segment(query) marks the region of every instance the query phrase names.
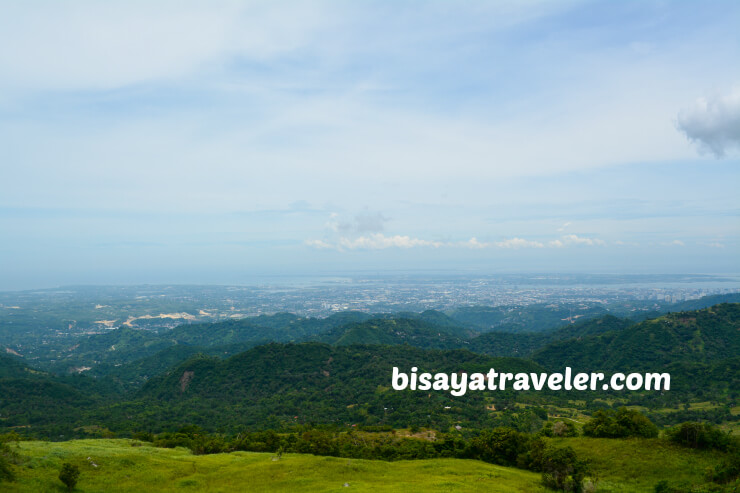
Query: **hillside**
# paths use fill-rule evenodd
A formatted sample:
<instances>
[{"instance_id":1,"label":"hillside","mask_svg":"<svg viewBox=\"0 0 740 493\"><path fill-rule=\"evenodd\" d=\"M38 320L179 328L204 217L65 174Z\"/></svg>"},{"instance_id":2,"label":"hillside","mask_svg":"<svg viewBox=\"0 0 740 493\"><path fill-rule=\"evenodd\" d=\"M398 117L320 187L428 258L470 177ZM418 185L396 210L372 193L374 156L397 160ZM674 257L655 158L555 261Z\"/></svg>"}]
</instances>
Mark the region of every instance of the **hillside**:
<instances>
[{"instance_id":1,"label":"hillside","mask_svg":"<svg viewBox=\"0 0 740 493\"><path fill-rule=\"evenodd\" d=\"M484 423L490 418L485 410L486 400L483 392L473 392L461 397L453 397L447 392L391 391L392 366L397 366L407 371L413 366L431 372L486 371L492 367L510 371L541 371L539 366L526 360L487 357L460 350L448 351L423 350L405 346L333 346L315 343L298 344L268 344L223 360L202 356L194 357L164 375L149 380L134 401L101 410L93 418L119 429L130 429L132 419L144 429L156 429L167 423L173 426L184 423L198 424L206 428L247 426L259 428L279 428L299 423L356 424L382 424L394 426L429 425L445 429L455 424ZM509 390L497 393L497 398L512 398Z\"/></svg>"},{"instance_id":2,"label":"hillside","mask_svg":"<svg viewBox=\"0 0 740 493\"><path fill-rule=\"evenodd\" d=\"M438 492L478 492L483 488L504 493L544 492L537 473L470 460L448 459L389 462L374 460L349 459L287 453L279 460L272 460L274 453L235 452L226 454L195 456L185 449L160 449L148 445L132 447L132 440L78 440L59 443L37 442L21 442L21 453L29 458L27 467L18 468L18 482L2 484L3 491L10 493L49 491L62 491L63 486L57 477L64 461L79 465L81 472L77 490L91 492L141 492L202 491L225 492L242 491L261 492L326 491L408 492L413 491Z\"/></svg>"},{"instance_id":3,"label":"hillside","mask_svg":"<svg viewBox=\"0 0 740 493\"><path fill-rule=\"evenodd\" d=\"M304 340L314 335L339 326L366 320L371 316L358 312L341 312L323 319L299 317L288 313L281 313L215 323L185 324L159 334L153 331L134 329L125 326L99 334L86 336L70 347L65 348L62 352L34 362L40 366L59 373L72 372L83 367L90 367L96 375L104 376L112 368L155 355L175 345L192 346L203 348L237 345L241 351L267 342L288 342ZM183 354L193 354L201 349L191 350L182 348L165 351L162 355Z\"/></svg>"},{"instance_id":4,"label":"hillside","mask_svg":"<svg viewBox=\"0 0 740 493\"><path fill-rule=\"evenodd\" d=\"M62 463L69 462L79 466L81 473L77 487L79 491L160 492L191 490L226 491L264 491L343 491L347 483L349 491L448 492L496 491L504 493L545 492L538 473L471 460L455 459L433 459L390 462L285 453L280 460L273 460L276 454L249 452L194 456L184 448L170 449L156 448L147 443L120 439L116 440L76 440L64 442L21 442L19 451L23 458L22 465L15 467L17 482L1 484L4 492L61 491L62 486L57 477ZM659 480L669 479L672 485L704 485L704 471L722 459L719 453L678 448L658 439L612 439L562 438L549 440L554 447L570 446L590 461L600 492L652 493Z\"/></svg>"},{"instance_id":5,"label":"hillside","mask_svg":"<svg viewBox=\"0 0 740 493\"><path fill-rule=\"evenodd\" d=\"M51 418L56 421L74 420L79 413L100 403L110 396L108 390L92 379L77 376L71 377L60 377L33 369L20 362L18 359L0 355L0 428L13 427L26 427L40 423L48 423Z\"/></svg>"},{"instance_id":6,"label":"hillside","mask_svg":"<svg viewBox=\"0 0 740 493\"><path fill-rule=\"evenodd\" d=\"M534 352L552 342L608 332L621 330L633 324L630 320L615 317L611 315L605 315L601 317L579 321L552 331L542 332L521 332L517 333L497 332L489 332L469 340L468 348L472 351L493 356L528 357Z\"/></svg>"},{"instance_id":7,"label":"hillside","mask_svg":"<svg viewBox=\"0 0 740 493\"><path fill-rule=\"evenodd\" d=\"M655 319L648 320L622 330L552 343L533 355L534 360L550 368L571 366L583 371L597 371L657 370L670 364L689 363L715 364L740 354L740 304L729 304L725 303L697 311L672 313Z\"/></svg>"},{"instance_id":8,"label":"hillside","mask_svg":"<svg viewBox=\"0 0 740 493\"><path fill-rule=\"evenodd\" d=\"M389 319L375 318L367 321L334 328L316 337L320 341L335 345L371 344L394 345L401 345L405 344L421 348L436 349L448 349L465 347L469 344L465 339L448 332L449 326L440 326L434 325L428 321L420 319L396 318Z\"/></svg>"}]
</instances>

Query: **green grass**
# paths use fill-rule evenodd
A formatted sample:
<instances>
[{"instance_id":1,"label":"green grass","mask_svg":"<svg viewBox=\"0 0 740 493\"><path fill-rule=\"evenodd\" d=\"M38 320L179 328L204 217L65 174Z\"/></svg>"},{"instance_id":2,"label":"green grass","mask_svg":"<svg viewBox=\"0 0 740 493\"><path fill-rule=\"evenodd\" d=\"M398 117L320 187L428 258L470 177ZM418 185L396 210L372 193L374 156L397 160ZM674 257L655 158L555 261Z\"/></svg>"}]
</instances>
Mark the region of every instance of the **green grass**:
<instances>
[{"instance_id":1,"label":"green grass","mask_svg":"<svg viewBox=\"0 0 740 493\"><path fill-rule=\"evenodd\" d=\"M330 491L447 492L543 492L538 473L497 466L473 460L441 459L391 462L286 454L279 460L273 460L275 454L240 452L195 457L187 449L163 449L127 439L90 439L64 442L21 442L19 451L24 460L16 467L17 481L0 485L2 492L66 492L57 477L63 462L74 463L81 471L77 492L178 492L197 491L216 492L249 491L253 492ZM600 492L652 492L657 482L665 478L673 483L702 484L705 469L720 462L724 456L720 452L690 450L675 446L662 439L599 439L579 437L550 440L554 446L572 446L580 456L589 460Z\"/></svg>"},{"instance_id":2,"label":"green grass","mask_svg":"<svg viewBox=\"0 0 740 493\"><path fill-rule=\"evenodd\" d=\"M20 451L26 463L16 468L18 476L16 483L3 483L1 489L8 492L66 492L57 477L63 461L79 465L81 472L77 492L179 492L196 491L219 492L247 491L254 492L330 491L465 492L487 491L504 492L531 492L544 491L540 484L540 474L470 460L448 459L389 462L288 454L273 462L273 454L240 452L195 457L186 449L159 449L147 445L134 447L131 440L90 439L65 442L21 442ZM350 488L342 487L347 482Z\"/></svg>"},{"instance_id":3,"label":"green grass","mask_svg":"<svg viewBox=\"0 0 740 493\"><path fill-rule=\"evenodd\" d=\"M704 483L704 473L706 469L721 462L724 455L715 451L701 451L691 450L674 445L663 439L605 439L580 437L574 438L553 439L552 443L559 446L570 445L579 456L589 460L598 483L598 492L653 492L655 484L662 480L668 480L673 483L682 482L699 485Z\"/></svg>"}]
</instances>

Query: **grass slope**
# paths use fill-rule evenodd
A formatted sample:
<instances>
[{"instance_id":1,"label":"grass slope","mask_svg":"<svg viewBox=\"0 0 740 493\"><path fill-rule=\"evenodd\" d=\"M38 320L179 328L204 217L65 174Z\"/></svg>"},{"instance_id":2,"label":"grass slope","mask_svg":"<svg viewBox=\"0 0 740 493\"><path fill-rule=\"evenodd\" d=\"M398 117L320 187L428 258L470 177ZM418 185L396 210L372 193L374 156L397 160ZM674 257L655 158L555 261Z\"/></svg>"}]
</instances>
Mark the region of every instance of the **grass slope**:
<instances>
[{"instance_id":1,"label":"grass slope","mask_svg":"<svg viewBox=\"0 0 740 493\"><path fill-rule=\"evenodd\" d=\"M39 442L21 442L21 453L28 458L24 466L15 468L19 476L15 483L2 483L2 490L6 492L66 492L57 477L63 461L79 465L81 472L76 491L81 493L104 492L142 492L196 491L219 492L247 491L254 492L334 491L441 492L462 492L493 491L505 493L545 491L540 485L540 474L470 460L448 459L389 462L287 454L279 461L272 461L272 454L240 452L195 457L183 449L160 449L149 446L131 447L131 440L79 440L59 443ZM349 489L342 486L346 483L350 485Z\"/></svg>"},{"instance_id":2,"label":"grass slope","mask_svg":"<svg viewBox=\"0 0 740 493\"><path fill-rule=\"evenodd\" d=\"M707 451L689 450L672 444L664 439L644 439L640 438L622 439L590 438L589 437L553 439L551 443L557 446L571 446L579 456L589 460L593 471L598 480L598 492L605 493L653 492L655 484L662 480L669 480L671 484L680 483L697 486L705 484L703 474L706 469L721 462L723 457L722 453L715 451Z\"/></svg>"}]
</instances>

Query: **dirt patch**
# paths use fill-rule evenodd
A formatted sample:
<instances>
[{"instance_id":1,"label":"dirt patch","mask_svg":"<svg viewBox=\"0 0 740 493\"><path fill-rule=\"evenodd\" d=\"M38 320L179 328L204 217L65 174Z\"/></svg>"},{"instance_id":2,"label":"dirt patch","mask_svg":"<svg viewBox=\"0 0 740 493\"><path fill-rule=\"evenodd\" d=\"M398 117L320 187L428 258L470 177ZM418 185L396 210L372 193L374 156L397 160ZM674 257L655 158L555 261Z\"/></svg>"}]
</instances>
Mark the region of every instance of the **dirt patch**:
<instances>
[{"instance_id":1,"label":"dirt patch","mask_svg":"<svg viewBox=\"0 0 740 493\"><path fill-rule=\"evenodd\" d=\"M181 392L186 392L184 391L188 388L189 384L194 377L194 371L185 371L181 377L179 381L181 390Z\"/></svg>"}]
</instances>

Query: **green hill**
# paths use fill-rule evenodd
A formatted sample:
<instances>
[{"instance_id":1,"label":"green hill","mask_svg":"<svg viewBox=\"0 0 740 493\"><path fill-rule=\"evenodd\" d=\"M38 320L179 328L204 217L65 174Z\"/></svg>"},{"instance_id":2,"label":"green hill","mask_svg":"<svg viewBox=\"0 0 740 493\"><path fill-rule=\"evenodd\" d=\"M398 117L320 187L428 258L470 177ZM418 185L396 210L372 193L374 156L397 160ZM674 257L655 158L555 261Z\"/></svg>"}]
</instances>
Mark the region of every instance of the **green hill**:
<instances>
[{"instance_id":1,"label":"green hill","mask_svg":"<svg viewBox=\"0 0 740 493\"><path fill-rule=\"evenodd\" d=\"M271 344L258 347L223 360L204 356L194 357L163 375L150 379L133 401L104 409L91 418L119 429L129 429L137 422L140 429L155 429L187 423L198 424L208 429L249 427L277 429L302 423L389 425L393 426L430 425L444 429L459 423L483 425L492 418L485 410L486 398L483 392L471 392L459 398L444 392L394 391L390 388L392 368L398 366L408 372L412 366L431 372L486 371L492 367L509 371L541 371L539 366L526 360L488 357L462 350L446 351L423 350L407 346L333 346L315 343L298 344ZM498 398L513 397L509 390L497 393Z\"/></svg>"},{"instance_id":2,"label":"green hill","mask_svg":"<svg viewBox=\"0 0 740 493\"><path fill-rule=\"evenodd\" d=\"M542 332L522 332L518 333L494 332L489 332L469 340L469 349L475 352L495 356L528 357L534 352L552 342L608 332L622 330L634 323L629 320L615 317L611 315L605 315L601 317L579 321L575 323L552 331Z\"/></svg>"},{"instance_id":3,"label":"green hill","mask_svg":"<svg viewBox=\"0 0 740 493\"><path fill-rule=\"evenodd\" d=\"M259 492L330 491L403 492L417 491L434 492L476 492L482 489L504 493L544 492L537 473L470 460L446 459L390 462L293 454L284 454L280 460L272 460L275 454L246 452L197 456L182 448L172 449L154 448L148 444L132 447L136 442L129 440L77 440L59 443L37 442L21 442L20 452L26 459L24 466L16 468L17 482L1 484L3 492L63 491L63 486L57 477L63 461L80 466L81 470L77 490L84 492L152 492L197 491L226 492L242 491Z\"/></svg>"},{"instance_id":4,"label":"green hill","mask_svg":"<svg viewBox=\"0 0 740 493\"><path fill-rule=\"evenodd\" d=\"M544 492L540 474L524 470L494 465L475 460L451 459L432 459L391 462L285 453L278 461L272 453L239 452L197 456L182 448L170 449L156 448L147 443L120 439L116 440L75 440L64 442L21 442L18 450L22 458L19 466L14 466L17 481L2 483L3 492L64 491L58 476L62 463L67 462L78 466L81 472L77 489L84 492L256 491L273 492L314 491L465 492L492 491L505 493ZM561 438L548 440L554 447L570 446L591 463L593 474L597 480L597 491L608 493L652 493L657 482L668 479L670 484L683 487L685 491L719 491L705 484L704 471L722 460L721 454L711 451L699 451L676 447L660 439L617 439Z\"/></svg>"},{"instance_id":5,"label":"green hill","mask_svg":"<svg viewBox=\"0 0 740 493\"><path fill-rule=\"evenodd\" d=\"M740 304L722 304L696 311L672 313L655 319L648 320L619 331L555 342L535 353L532 358L550 369L571 366L582 371L613 371L646 370L656 371L670 364L687 363L714 364L740 354Z\"/></svg>"},{"instance_id":6,"label":"green hill","mask_svg":"<svg viewBox=\"0 0 740 493\"><path fill-rule=\"evenodd\" d=\"M290 342L304 340L314 335L339 326L362 321L371 317L367 314L349 311L340 313L323 319L301 317L288 313L281 313L215 323L185 324L160 334L152 331L124 327L85 337L59 355L55 355L49 360L35 361L41 366L55 372L62 373L73 371L82 367L91 367L95 375L104 376L113 368L148 357L163 358L173 364L183 360L174 361L171 356L178 354L189 356L200 350L190 350L184 347L208 348L233 345L242 351L258 345L270 342ZM181 344L183 348L169 349ZM154 356L163 351L160 356Z\"/></svg>"},{"instance_id":7,"label":"green hill","mask_svg":"<svg viewBox=\"0 0 740 493\"><path fill-rule=\"evenodd\" d=\"M78 376L60 377L33 369L14 358L0 356L0 428L25 427L34 426L39 423L47 424L51 421L62 423L66 421L73 422L81 412L105 401L110 397L109 390L92 379ZM56 429L68 429L63 426Z\"/></svg>"},{"instance_id":8,"label":"green hill","mask_svg":"<svg viewBox=\"0 0 740 493\"><path fill-rule=\"evenodd\" d=\"M376 318L367 321L334 328L318 336L317 340L335 345L372 344L393 345L407 344L416 347L434 349L448 349L465 347L469 343L464 339L448 332L449 326L438 326L422 319L393 318L388 319Z\"/></svg>"}]
</instances>

